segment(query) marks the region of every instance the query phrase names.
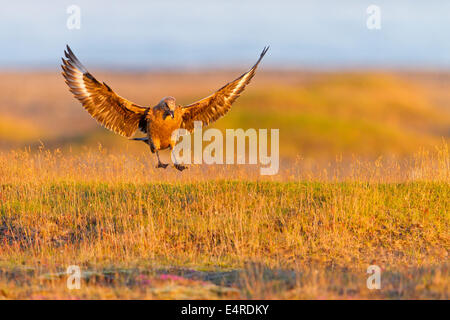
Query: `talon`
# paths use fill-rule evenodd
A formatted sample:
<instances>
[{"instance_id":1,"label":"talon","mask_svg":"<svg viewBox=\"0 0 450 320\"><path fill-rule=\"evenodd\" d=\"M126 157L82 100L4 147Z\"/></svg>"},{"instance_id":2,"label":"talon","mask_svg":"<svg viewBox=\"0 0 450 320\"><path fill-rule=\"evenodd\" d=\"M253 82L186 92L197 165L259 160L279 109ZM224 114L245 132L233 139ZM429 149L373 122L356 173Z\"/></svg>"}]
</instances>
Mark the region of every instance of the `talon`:
<instances>
[{"instance_id":1,"label":"talon","mask_svg":"<svg viewBox=\"0 0 450 320\"><path fill-rule=\"evenodd\" d=\"M164 164L160 162L158 162L158 166L157 164L156 168L165 168L163 169L167 168L168 164Z\"/></svg>"},{"instance_id":2,"label":"talon","mask_svg":"<svg viewBox=\"0 0 450 320\"><path fill-rule=\"evenodd\" d=\"M178 164L174 164L174 167L180 171L182 171L188 168L189 167Z\"/></svg>"}]
</instances>

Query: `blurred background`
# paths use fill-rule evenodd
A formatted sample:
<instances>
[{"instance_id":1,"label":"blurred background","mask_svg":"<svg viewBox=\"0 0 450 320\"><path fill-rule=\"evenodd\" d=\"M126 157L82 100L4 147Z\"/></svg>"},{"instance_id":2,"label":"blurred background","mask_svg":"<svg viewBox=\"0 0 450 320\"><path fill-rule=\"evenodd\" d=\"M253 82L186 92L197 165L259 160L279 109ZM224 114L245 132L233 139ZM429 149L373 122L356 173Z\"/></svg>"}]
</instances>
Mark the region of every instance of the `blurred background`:
<instances>
[{"instance_id":1,"label":"blurred background","mask_svg":"<svg viewBox=\"0 0 450 320\"><path fill-rule=\"evenodd\" d=\"M450 138L450 21L448 17L450 2L441 0L423 2L381 0L377 1L258 1L254 0L218 2L208 1L72 1L22 1L18 3L4 3L0 12L0 91L0 148L4 150L44 145L50 148L80 150L85 147L101 145L117 152L147 152L146 147L117 136L98 126L71 95L60 74L60 61L65 45L69 44L84 64L97 79L105 82L119 94L139 104L153 106L165 95L174 95L181 104L190 103L206 96L238 76L253 64L264 46L271 46L255 78L228 115L213 124L218 128L280 128L280 151L283 158L332 159L337 155L373 158L386 155L408 156L422 148L429 148ZM375 12L367 9L372 5L379 7L379 29L369 28ZM73 20L79 9L79 29Z\"/></svg>"}]
</instances>

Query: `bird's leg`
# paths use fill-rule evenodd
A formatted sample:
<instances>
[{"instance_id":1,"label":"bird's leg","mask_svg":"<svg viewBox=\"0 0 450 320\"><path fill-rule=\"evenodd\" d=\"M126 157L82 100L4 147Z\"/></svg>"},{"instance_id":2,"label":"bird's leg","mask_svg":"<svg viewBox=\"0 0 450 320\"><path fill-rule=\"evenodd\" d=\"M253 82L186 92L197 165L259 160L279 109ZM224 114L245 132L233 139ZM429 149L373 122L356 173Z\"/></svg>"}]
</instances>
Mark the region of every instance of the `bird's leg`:
<instances>
[{"instance_id":1,"label":"bird's leg","mask_svg":"<svg viewBox=\"0 0 450 320\"><path fill-rule=\"evenodd\" d=\"M147 143L149 146L152 153L155 153L156 149L155 145L154 144L151 134L151 130L150 121L147 120L146 125L147 139Z\"/></svg>"},{"instance_id":2,"label":"bird's leg","mask_svg":"<svg viewBox=\"0 0 450 320\"><path fill-rule=\"evenodd\" d=\"M176 160L172 163L174 163L174 167L180 171L184 171L183 170L188 168L189 167L179 164L173 151L172 149L172 153L173 159Z\"/></svg>"},{"instance_id":3,"label":"bird's leg","mask_svg":"<svg viewBox=\"0 0 450 320\"><path fill-rule=\"evenodd\" d=\"M149 146L152 153L155 153L156 149L154 145L152 140L150 138L147 142L147 143Z\"/></svg>"},{"instance_id":4,"label":"bird's leg","mask_svg":"<svg viewBox=\"0 0 450 320\"><path fill-rule=\"evenodd\" d=\"M157 168L165 168L169 165L167 164L162 163L160 159L158 150L156 150L157 160L158 158L158 163L156 167Z\"/></svg>"},{"instance_id":5,"label":"bird's leg","mask_svg":"<svg viewBox=\"0 0 450 320\"><path fill-rule=\"evenodd\" d=\"M168 164L166 164L162 163L159 156L158 149L155 145L151 136L149 128L148 128L147 132L148 140L148 144L152 153L156 153L158 161L156 168L167 168Z\"/></svg>"}]
</instances>

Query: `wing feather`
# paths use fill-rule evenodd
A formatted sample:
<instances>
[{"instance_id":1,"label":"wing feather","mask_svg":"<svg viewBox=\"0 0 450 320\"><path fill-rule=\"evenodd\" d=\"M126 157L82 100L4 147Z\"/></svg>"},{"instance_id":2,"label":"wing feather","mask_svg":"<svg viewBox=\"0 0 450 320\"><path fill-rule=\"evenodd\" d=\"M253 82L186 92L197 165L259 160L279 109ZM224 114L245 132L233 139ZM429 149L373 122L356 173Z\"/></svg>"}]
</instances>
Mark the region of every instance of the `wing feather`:
<instances>
[{"instance_id":1,"label":"wing feather","mask_svg":"<svg viewBox=\"0 0 450 320\"><path fill-rule=\"evenodd\" d=\"M231 108L232 103L238 98L240 94L250 82L253 77L260 62L270 47L265 47L262 52L258 60L250 70L231 82L221 88L211 95L205 98L186 106L181 109L182 115L182 122L181 127L186 129L191 132L194 130L194 121L201 121L204 127L205 126L215 121L226 114Z\"/></svg>"},{"instance_id":2,"label":"wing feather","mask_svg":"<svg viewBox=\"0 0 450 320\"><path fill-rule=\"evenodd\" d=\"M94 119L108 129L123 136L129 137L133 136L139 126L139 123L149 108L147 108L137 105L118 95L105 83L101 83L95 79L81 63L71 50L68 45L64 55L66 59L62 58L63 63L61 66L63 70L62 74L69 89Z\"/></svg>"}]
</instances>

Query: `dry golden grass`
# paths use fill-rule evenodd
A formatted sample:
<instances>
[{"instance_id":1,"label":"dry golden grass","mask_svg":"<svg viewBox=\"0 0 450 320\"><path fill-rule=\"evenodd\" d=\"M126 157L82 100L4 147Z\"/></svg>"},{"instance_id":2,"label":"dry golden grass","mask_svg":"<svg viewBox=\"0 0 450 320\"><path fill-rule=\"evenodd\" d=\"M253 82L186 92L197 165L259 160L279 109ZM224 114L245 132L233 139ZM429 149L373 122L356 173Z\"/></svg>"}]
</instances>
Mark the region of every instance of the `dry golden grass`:
<instances>
[{"instance_id":1,"label":"dry golden grass","mask_svg":"<svg viewBox=\"0 0 450 320\"><path fill-rule=\"evenodd\" d=\"M339 298L448 299L450 295L448 253L450 246L449 221L450 177L449 140L450 117L449 74L344 73L268 72L262 69L228 115L214 124L216 128L280 128L280 173L275 176L259 176L259 166L193 166L182 173L172 169L158 170L147 146L118 137L99 127L71 96L56 70L42 73L0 73L0 86L5 93L0 99L0 299L92 298L178 298L206 299L215 298L233 298L334 299ZM175 95L180 103L189 103L207 95L238 75L238 72L116 74L93 72L121 95L137 103L151 105L166 95ZM67 290L65 269L70 265L79 265L84 273L80 290ZM382 267L381 290L370 290L366 288L367 268L371 263Z\"/></svg>"},{"instance_id":2,"label":"dry golden grass","mask_svg":"<svg viewBox=\"0 0 450 320\"><path fill-rule=\"evenodd\" d=\"M343 169L339 161L321 170L299 172L303 161L283 167L279 176L261 178L252 167L196 166L180 174L174 170L158 171L148 162L148 156L126 156L99 150L86 150L81 155L43 150L37 153L11 151L0 154L0 297L7 298L302 298L449 298L448 251L450 247L449 227L450 197L450 161L447 143L443 143L432 152L424 152L409 161L399 160L353 161L350 168ZM84 272L81 290L67 290L64 269L70 265L79 265ZM382 289L371 291L366 288L366 269L371 263L382 267Z\"/></svg>"}]
</instances>

